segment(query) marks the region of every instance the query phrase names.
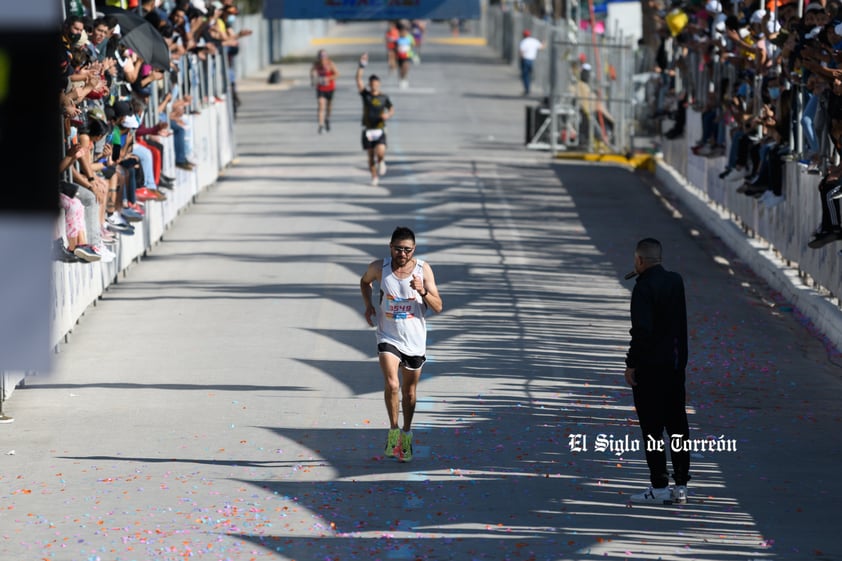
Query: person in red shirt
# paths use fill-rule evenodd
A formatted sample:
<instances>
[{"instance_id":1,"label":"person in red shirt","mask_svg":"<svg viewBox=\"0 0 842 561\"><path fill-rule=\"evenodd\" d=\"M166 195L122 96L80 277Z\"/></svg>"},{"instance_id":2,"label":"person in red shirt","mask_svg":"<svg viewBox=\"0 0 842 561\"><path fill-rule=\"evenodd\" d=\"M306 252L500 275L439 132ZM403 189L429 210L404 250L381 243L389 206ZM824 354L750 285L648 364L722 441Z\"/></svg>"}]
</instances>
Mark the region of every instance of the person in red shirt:
<instances>
[{"instance_id":1,"label":"person in red shirt","mask_svg":"<svg viewBox=\"0 0 842 561\"><path fill-rule=\"evenodd\" d=\"M393 21L389 22L389 26L385 35L385 39L389 72L390 74L397 69L397 56L396 51L397 41L400 35L397 23Z\"/></svg>"},{"instance_id":2,"label":"person in red shirt","mask_svg":"<svg viewBox=\"0 0 842 561\"><path fill-rule=\"evenodd\" d=\"M336 79L339 75L336 65L329 57L325 50L319 50L317 58L311 69L311 84L315 85L318 104L318 133L321 134L325 131L330 131L330 118L331 114L333 97L336 86Z\"/></svg>"}]
</instances>

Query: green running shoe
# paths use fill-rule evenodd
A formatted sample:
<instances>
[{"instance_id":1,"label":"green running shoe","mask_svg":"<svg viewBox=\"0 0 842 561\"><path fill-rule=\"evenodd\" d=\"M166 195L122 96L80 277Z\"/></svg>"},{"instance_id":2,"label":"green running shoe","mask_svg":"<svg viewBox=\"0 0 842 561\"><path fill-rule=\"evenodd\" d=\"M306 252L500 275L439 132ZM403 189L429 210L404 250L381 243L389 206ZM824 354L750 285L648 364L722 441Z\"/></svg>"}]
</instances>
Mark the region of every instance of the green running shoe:
<instances>
[{"instance_id":1,"label":"green running shoe","mask_svg":"<svg viewBox=\"0 0 842 561\"><path fill-rule=\"evenodd\" d=\"M400 429L390 429L388 432L387 440L384 451L384 455L388 457L394 457L400 453L399 447Z\"/></svg>"},{"instance_id":2,"label":"green running shoe","mask_svg":"<svg viewBox=\"0 0 842 561\"><path fill-rule=\"evenodd\" d=\"M412 441L413 437L411 430L410 432L401 432L400 437L400 443L399 460L402 462L411 462L413 455Z\"/></svg>"}]
</instances>

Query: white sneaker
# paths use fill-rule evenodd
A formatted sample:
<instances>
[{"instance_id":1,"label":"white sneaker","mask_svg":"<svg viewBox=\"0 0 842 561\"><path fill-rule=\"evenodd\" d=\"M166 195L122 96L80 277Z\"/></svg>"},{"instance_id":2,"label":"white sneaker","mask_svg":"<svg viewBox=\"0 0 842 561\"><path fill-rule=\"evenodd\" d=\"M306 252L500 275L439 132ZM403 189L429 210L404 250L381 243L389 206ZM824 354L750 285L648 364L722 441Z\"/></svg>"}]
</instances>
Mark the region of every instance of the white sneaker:
<instances>
[{"instance_id":1,"label":"white sneaker","mask_svg":"<svg viewBox=\"0 0 842 561\"><path fill-rule=\"evenodd\" d=\"M387 166L385 160L380 160L378 168L378 172L379 176L383 176L386 174L387 170Z\"/></svg>"},{"instance_id":2,"label":"white sneaker","mask_svg":"<svg viewBox=\"0 0 842 561\"><path fill-rule=\"evenodd\" d=\"M371 180L371 185L374 186L378 186L379 184L379 178L377 177L373 177Z\"/></svg>"},{"instance_id":3,"label":"white sneaker","mask_svg":"<svg viewBox=\"0 0 842 561\"><path fill-rule=\"evenodd\" d=\"M121 214L117 212L113 212L107 216L106 221L114 225L126 225L129 223L125 219Z\"/></svg>"},{"instance_id":4,"label":"white sneaker","mask_svg":"<svg viewBox=\"0 0 842 561\"><path fill-rule=\"evenodd\" d=\"M669 487L657 489L650 486L647 490L639 494L632 495L629 500L634 503L647 504L652 504L665 505L672 504L673 500L672 493Z\"/></svg>"},{"instance_id":5,"label":"white sneaker","mask_svg":"<svg viewBox=\"0 0 842 561\"><path fill-rule=\"evenodd\" d=\"M671 497L674 504L687 504L687 490L686 486L682 485L677 485L670 490Z\"/></svg>"},{"instance_id":6,"label":"white sneaker","mask_svg":"<svg viewBox=\"0 0 842 561\"><path fill-rule=\"evenodd\" d=\"M400 80L399 84L399 88L402 89L408 89L409 85L408 84L408 80Z\"/></svg>"},{"instance_id":7,"label":"white sneaker","mask_svg":"<svg viewBox=\"0 0 842 561\"><path fill-rule=\"evenodd\" d=\"M99 245L94 247L95 251L100 255L102 262L107 263L112 262L116 258L116 254L109 249L103 245Z\"/></svg>"}]
</instances>

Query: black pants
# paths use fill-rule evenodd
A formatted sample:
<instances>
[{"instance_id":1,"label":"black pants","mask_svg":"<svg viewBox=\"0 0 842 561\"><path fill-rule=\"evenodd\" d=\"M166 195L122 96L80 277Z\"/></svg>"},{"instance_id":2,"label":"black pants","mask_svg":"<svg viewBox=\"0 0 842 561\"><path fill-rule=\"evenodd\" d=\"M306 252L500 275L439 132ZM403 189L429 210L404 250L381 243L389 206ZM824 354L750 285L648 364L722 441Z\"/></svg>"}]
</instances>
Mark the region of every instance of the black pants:
<instances>
[{"instance_id":1,"label":"black pants","mask_svg":"<svg viewBox=\"0 0 842 561\"><path fill-rule=\"evenodd\" d=\"M736 165L741 167L746 168L748 164L749 154L752 144L749 138L749 133L745 133L740 137L738 147L737 154Z\"/></svg>"},{"instance_id":2,"label":"black pants","mask_svg":"<svg viewBox=\"0 0 842 561\"><path fill-rule=\"evenodd\" d=\"M675 485L686 485L690 479L689 470L690 459L689 452L684 450L682 445L680 451L674 451L670 444L681 444L689 439L689 427L685 404L685 394L684 373L672 371L644 371L636 370L637 386L633 387L634 402L643 435L645 454L650 474L651 485L655 488L663 488L669 486L669 480L666 462L666 450L670 449ZM665 429L669 436L661 450L652 444L661 441ZM681 439L672 440L671 435L682 435Z\"/></svg>"},{"instance_id":3,"label":"black pants","mask_svg":"<svg viewBox=\"0 0 842 561\"><path fill-rule=\"evenodd\" d=\"M822 213L821 230L825 232L832 231L840 228L840 204L839 199L833 199L829 194L842 184L842 181L837 180L833 181L829 181L825 178L819 183L819 189L822 206Z\"/></svg>"}]
</instances>

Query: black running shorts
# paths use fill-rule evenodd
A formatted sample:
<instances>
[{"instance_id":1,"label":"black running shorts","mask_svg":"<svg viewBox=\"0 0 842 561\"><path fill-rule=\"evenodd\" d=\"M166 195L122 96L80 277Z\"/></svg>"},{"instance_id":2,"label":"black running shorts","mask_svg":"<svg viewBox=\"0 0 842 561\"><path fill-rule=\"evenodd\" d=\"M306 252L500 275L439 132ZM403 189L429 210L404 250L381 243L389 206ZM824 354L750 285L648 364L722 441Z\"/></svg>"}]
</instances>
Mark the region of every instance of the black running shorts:
<instances>
[{"instance_id":1,"label":"black running shorts","mask_svg":"<svg viewBox=\"0 0 842 561\"><path fill-rule=\"evenodd\" d=\"M399 351L395 346L388 343L378 343L378 353L386 353L394 355L400 359L400 365L407 370L420 370L426 361L426 356L409 356Z\"/></svg>"},{"instance_id":2,"label":"black running shorts","mask_svg":"<svg viewBox=\"0 0 842 561\"><path fill-rule=\"evenodd\" d=\"M381 144L386 145L386 134L384 130L380 137L371 141L367 135L367 131L363 129L362 134L362 146L364 150L369 150L374 149L377 145Z\"/></svg>"}]
</instances>

